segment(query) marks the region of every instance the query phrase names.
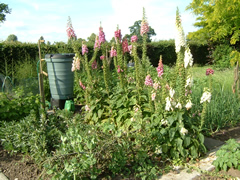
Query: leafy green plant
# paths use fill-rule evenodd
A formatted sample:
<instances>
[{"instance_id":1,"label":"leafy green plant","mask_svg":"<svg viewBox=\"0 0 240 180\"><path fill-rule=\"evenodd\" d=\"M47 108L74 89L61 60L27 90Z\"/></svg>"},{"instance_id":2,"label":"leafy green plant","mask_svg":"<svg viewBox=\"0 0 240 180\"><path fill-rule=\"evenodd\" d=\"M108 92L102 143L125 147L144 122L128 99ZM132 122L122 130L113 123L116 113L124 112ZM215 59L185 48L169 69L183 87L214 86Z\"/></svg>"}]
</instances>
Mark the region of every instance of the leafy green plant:
<instances>
[{"instance_id":1,"label":"leafy green plant","mask_svg":"<svg viewBox=\"0 0 240 180\"><path fill-rule=\"evenodd\" d=\"M227 171L228 169L233 167L234 168L240 170L240 143L239 143L234 139L229 139L226 143L226 144L221 147L217 152L216 154L217 158L213 163L216 169L216 171L218 171L222 170Z\"/></svg>"}]
</instances>

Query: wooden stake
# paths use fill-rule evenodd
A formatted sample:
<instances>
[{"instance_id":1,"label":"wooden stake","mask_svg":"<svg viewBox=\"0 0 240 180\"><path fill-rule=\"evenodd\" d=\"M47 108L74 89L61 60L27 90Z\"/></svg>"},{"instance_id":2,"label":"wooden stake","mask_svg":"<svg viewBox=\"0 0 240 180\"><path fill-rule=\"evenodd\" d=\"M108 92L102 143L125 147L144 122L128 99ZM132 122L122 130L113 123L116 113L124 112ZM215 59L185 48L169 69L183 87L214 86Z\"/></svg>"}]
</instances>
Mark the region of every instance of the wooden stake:
<instances>
[{"instance_id":1,"label":"wooden stake","mask_svg":"<svg viewBox=\"0 0 240 180\"><path fill-rule=\"evenodd\" d=\"M40 72L38 76L39 76L39 85L41 100L41 109L42 107L45 111L45 98L44 91L43 78L43 74L41 60L42 62L41 53L41 48L40 46L41 42L44 42L44 40L39 40L38 43L39 54L40 64Z\"/></svg>"}]
</instances>

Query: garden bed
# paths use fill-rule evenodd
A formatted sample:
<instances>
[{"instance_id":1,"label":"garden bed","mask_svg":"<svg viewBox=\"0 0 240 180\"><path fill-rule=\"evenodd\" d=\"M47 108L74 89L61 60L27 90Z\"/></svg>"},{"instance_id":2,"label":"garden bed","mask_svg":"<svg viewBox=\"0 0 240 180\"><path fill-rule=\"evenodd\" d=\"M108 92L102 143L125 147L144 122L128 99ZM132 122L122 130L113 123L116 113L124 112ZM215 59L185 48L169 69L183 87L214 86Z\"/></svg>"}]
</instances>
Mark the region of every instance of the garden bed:
<instances>
[{"instance_id":1,"label":"garden bed","mask_svg":"<svg viewBox=\"0 0 240 180\"><path fill-rule=\"evenodd\" d=\"M10 180L18 178L20 180L25 180L36 179L40 176L41 172L41 171L35 163L27 156L23 156L23 155L19 153L11 155L5 150L1 147L0 148L0 169ZM226 128L212 135L211 138L216 139L221 141L225 141L231 138L240 138L240 125L239 123L236 127L230 128ZM195 180L206 179L225 179L226 175L234 177L240 177L240 171L232 169L231 169L227 172L221 171L217 173L217 177L215 173L204 174L199 177L195 178Z\"/></svg>"}]
</instances>

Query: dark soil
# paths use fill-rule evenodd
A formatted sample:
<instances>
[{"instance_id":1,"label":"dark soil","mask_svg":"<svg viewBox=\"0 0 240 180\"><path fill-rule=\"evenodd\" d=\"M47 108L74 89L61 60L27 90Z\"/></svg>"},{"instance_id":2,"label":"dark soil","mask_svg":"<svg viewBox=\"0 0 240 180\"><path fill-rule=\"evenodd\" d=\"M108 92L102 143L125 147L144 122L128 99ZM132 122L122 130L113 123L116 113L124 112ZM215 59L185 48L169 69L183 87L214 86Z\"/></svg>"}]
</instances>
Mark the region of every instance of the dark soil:
<instances>
[{"instance_id":1,"label":"dark soil","mask_svg":"<svg viewBox=\"0 0 240 180\"><path fill-rule=\"evenodd\" d=\"M15 154L11 155L0 146L0 171L11 180L16 180L14 179L23 180L34 180L38 179L41 173L41 171L36 164L34 164L32 160L28 157L21 154ZM221 141L225 141L231 138L240 138L240 124L238 124L237 127L232 128L228 128L220 131L211 136L211 138L221 140ZM217 180L228 179L226 175L234 177L239 177L240 179L240 171L232 169L231 169L227 172L222 172L222 171L218 173L217 174L213 172L211 173L201 175L201 176L196 178L195 180L205 179L212 180Z\"/></svg>"}]
</instances>

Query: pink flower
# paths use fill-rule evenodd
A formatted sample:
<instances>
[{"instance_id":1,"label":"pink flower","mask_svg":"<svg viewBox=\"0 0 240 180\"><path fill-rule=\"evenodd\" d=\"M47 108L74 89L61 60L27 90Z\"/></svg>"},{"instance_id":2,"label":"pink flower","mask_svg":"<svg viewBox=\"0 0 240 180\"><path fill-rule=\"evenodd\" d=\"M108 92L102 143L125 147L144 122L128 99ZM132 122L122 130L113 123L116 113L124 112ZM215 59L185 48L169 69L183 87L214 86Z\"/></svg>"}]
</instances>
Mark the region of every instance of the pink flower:
<instances>
[{"instance_id":1,"label":"pink flower","mask_svg":"<svg viewBox=\"0 0 240 180\"><path fill-rule=\"evenodd\" d=\"M117 72L119 73L124 71L119 67L121 66L116 66L118 67Z\"/></svg>"},{"instance_id":2,"label":"pink flower","mask_svg":"<svg viewBox=\"0 0 240 180\"><path fill-rule=\"evenodd\" d=\"M92 65L92 69L97 69L97 64L96 60L92 63L91 67Z\"/></svg>"},{"instance_id":3,"label":"pink flower","mask_svg":"<svg viewBox=\"0 0 240 180\"><path fill-rule=\"evenodd\" d=\"M149 27L147 22L146 21L142 21L141 26L141 31L140 32L141 36L142 36L148 32L149 31Z\"/></svg>"},{"instance_id":4,"label":"pink flower","mask_svg":"<svg viewBox=\"0 0 240 180\"><path fill-rule=\"evenodd\" d=\"M125 52L129 52L128 47L128 42L126 38L125 38L122 43L122 45L123 55Z\"/></svg>"},{"instance_id":5,"label":"pink flower","mask_svg":"<svg viewBox=\"0 0 240 180\"><path fill-rule=\"evenodd\" d=\"M206 74L207 76L211 74L213 75L214 74L214 70L213 70L210 68L209 67L206 71Z\"/></svg>"},{"instance_id":6,"label":"pink flower","mask_svg":"<svg viewBox=\"0 0 240 180\"><path fill-rule=\"evenodd\" d=\"M156 69L158 73L158 77L161 77L162 76L164 71L163 66L162 59L160 58L158 66Z\"/></svg>"},{"instance_id":7,"label":"pink flower","mask_svg":"<svg viewBox=\"0 0 240 180\"><path fill-rule=\"evenodd\" d=\"M145 85L148 86L153 86L153 82L150 75L147 75L145 79Z\"/></svg>"},{"instance_id":8,"label":"pink flower","mask_svg":"<svg viewBox=\"0 0 240 180\"><path fill-rule=\"evenodd\" d=\"M88 49L86 45L83 43L82 46L82 55L85 55L83 54L88 53Z\"/></svg>"},{"instance_id":9,"label":"pink flower","mask_svg":"<svg viewBox=\"0 0 240 180\"><path fill-rule=\"evenodd\" d=\"M117 53L113 46L112 47L110 53L110 57L116 57L117 55Z\"/></svg>"},{"instance_id":10,"label":"pink flower","mask_svg":"<svg viewBox=\"0 0 240 180\"><path fill-rule=\"evenodd\" d=\"M73 39L71 38L76 39L77 39L77 37L75 33L72 25L71 18L70 17L68 18L67 29L66 28L68 39Z\"/></svg>"},{"instance_id":11,"label":"pink flower","mask_svg":"<svg viewBox=\"0 0 240 180\"><path fill-rule=\"evenodd\" d=\"M100 45L106 41L105 39L105 35L103 31L103 28L101 27L99 27L99 43Z\"/></svg>"},{"instance_id":12,"label":"pink flower","mask_svg":"<svg viewBox=\"0 0 240 180\"><path fill-rule=\"evenodd\" d=\"M84 91L86 88L81 81L80 79L79 82L80 88L81 86Z\"/></svg>"},{"instance_id":13,"label":"pink flower","mask_svg":"<svg viewBox=\"0 0 240 180\"><path fill-rule=\"evenodd\" d=\"M100 60L102 60L106 57L103 55L101 57L100 55Z\"/></svg>"},{"instance_id":14,"label":"pink flower","mask_svg":"<svg viewBox=\"0 0 240 180\"><path fill-rule=\"evenodd\" d=\"M128 49L129 53L131 54L132 50L132 47L134 46L130 45L129 44Z\"/></svg>"},{"instance_id":15,"label":"pink flower","mask_svg":"<svg viewBox=\"0 0 240 180\"><path fill-rule=\"evenodd\" d=\"M97 35L96 37L94 47L94 51L96 48L100 48L100 43Z\"/></svg>"},{"instance_id":16,"label":"pink flower","mask_svg":"<svg viewBox=\"0 0 240 180\"><path fill-rule=\"evenodd\" d=\"M116 32L115 30L115 39L116 43L118 39L120 43L121 41L122 35L121 34L121 30L119 28Z\"/></svg>"},{"instance_id":17,"label":"pink flower","mask_svg":"<svg viewBox=\"0 0 240 180\"><path fill-rule=\"evenodd\" d=\"M137 42L138 38L136 35L133 35L131 38L131 42Z\"/></svg>"}]
</instances>

